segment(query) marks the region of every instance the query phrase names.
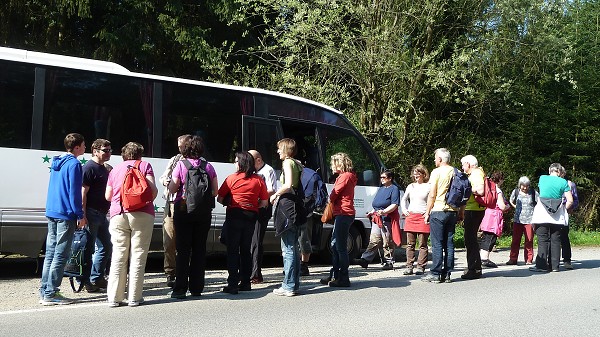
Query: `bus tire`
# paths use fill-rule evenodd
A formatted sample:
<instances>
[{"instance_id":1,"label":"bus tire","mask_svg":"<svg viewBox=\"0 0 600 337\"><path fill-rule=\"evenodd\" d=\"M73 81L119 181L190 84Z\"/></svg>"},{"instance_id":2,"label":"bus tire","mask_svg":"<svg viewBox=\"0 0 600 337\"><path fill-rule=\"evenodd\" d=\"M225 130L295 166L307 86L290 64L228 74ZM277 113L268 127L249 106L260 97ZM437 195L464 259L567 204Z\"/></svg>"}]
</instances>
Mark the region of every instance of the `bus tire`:
<instances>
[{"instance_id":1,"label":"bus tire","mask_svg":"<svg viewBox=\"0 0 600 337\"><path fill-rule=\"evenodd\" d=\"M353 259L359 258L362 251L363 237L362 232L358 229L356 225L352 225L349 230L349 233L347 242L347 246L350 265ZM331 264L332 248L329 243L322 255L323 259ZM327 242L331 242L331 235L330 235Z\"/></svg>"}]
</instances>

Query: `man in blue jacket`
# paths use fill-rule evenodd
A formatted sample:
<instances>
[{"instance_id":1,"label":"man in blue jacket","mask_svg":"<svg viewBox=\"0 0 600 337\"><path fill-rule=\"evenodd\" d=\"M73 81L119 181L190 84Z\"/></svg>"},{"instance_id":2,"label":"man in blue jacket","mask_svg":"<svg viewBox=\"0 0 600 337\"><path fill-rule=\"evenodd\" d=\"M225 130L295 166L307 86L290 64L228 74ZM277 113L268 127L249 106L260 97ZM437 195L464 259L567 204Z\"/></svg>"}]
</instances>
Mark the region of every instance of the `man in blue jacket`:
<instances>
[{"instance_id":1,"label":"man in blue jacket","mask_svg":"<svg viewBox=\"0 0 600 337\"><path fill-rule=\"evenodd\" d=\"M84 214L82 207L82 169L81 164L77 158L85 152L85 143L83 135L72 133L66 136L64 142L67 153L54 157L51 166L45 216L48 220L48 232L46 242L46 249L40 289L40 303L46 306L71 304L72 300L66 298L59 292L65 266L69 255L74 233L78 220L80 226L85 226Z\"/></svg>"}]
</instances>

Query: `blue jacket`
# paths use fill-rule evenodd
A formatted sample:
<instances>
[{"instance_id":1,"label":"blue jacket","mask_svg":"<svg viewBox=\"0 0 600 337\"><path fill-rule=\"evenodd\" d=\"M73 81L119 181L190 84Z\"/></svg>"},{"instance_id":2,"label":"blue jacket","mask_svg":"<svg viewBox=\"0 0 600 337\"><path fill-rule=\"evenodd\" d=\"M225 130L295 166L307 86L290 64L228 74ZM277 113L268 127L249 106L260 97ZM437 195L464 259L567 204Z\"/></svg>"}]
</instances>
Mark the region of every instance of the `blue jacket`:
<instances>
[{"instance_id":1,"label":"blue jacket","mask_svg":"<svg viewBox=\"0 0 600 337\"><path fill-rule=\"evenodd\" d=\"M73 154L69 153L63 155L54 157L51 165L49 185L48 190L45 215L48 217L66 220L75 220L83 218L82 201L82 169L81 164Z\"/></svg>"}]
</instances>

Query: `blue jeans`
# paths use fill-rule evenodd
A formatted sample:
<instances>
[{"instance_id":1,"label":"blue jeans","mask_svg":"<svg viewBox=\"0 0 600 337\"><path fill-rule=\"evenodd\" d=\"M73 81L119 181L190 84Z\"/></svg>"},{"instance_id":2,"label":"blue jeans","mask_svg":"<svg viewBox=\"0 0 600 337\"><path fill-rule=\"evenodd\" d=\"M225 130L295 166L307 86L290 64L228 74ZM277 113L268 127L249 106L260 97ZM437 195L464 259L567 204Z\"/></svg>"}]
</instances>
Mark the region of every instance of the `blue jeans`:
<instances>
[{"instance_id":1,"label":"blue jeans","mask_svg":"<svg viewBox=\"0 0 600 337\"><path fill-rule=\"evenodd\" d=\"M349 258L347 248L347 241L350 227L355 217L352 215L337 215L335 217L331 243L332 251L332 268L330 274L334 279L338 279L342 281L349 281L349 276L348 272L349 264Z\"/></svg>"},{"instance_id":2,"label":"blue jeans","mask_svg":"<svg viewBox=\"0 0 600 337\"><path fill-rule=\"evenodd\" d=\"M93 262L88 260L88 265L91 265L91 270L89 279L92 283L104 277L108 261L112 253L112 244L110 240L111 239L109 231L109 222L106 216L106 213L103 213L91 208L86 208L86 217L88 221L88 227L91 234L91 238L92 242L95 242L96 248L95 252L93 256Z\"/></svg>"},{"instance_id":3,"label":"blue jeans","mask_svg":"<svg viewBox=\"0 0 600 337\"><path fill-rule=\"evenodd\" d=\"M60 286L63 278L64 268L69 257L74 233L77 221L75 220L66 220L47 217L48 221L48 232L46 242L46 249L41 281L40 294L41 299L54 297Z\"/></svg>"},{"instance_id":4,"label":"blue jeans","mask_svg":"<svg viewBox=\"0 0 600 337\"><path fill-rule=\"evenodd\" d=\"M453 240L457 217L457 212L451 212L435 211L430 213L429 221L430 225L430 237L432 248L432 265L430 269L431 274L436 275L447 275L454 269L454 244Z\"/></svg>"},{"instance_id":5,"label":"blue jeans","mask_svg":"<svg viewBox=\"0 0 600 337\"><path fill-rule=\"evenodd\" d=\"M284 271L284 276L282 284L282 288L288 291L296 291L299 289L300 281L300 262L299 237L299 230L296 226L295 228L291 228L283 232L281 236L281 248L283 257Z\"/></svg>"}]
</instances>

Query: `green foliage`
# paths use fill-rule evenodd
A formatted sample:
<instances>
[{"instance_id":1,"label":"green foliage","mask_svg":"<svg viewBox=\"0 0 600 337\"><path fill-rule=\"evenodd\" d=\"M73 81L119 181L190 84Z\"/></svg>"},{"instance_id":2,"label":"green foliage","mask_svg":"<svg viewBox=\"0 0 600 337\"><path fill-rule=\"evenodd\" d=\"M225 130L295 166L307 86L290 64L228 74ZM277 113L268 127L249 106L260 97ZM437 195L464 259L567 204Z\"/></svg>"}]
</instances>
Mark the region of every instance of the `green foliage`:
<instances>
[{"instance_id":1,"label":"green foliage","mask_svg":"<svg viewBox=\"0 0 600 337\"><path fill-rule=\"evenodd\" d=\"M173 1L125 0L119 2L80 0L43 1L39 0L5 0L0 7L0 45L115 61L132 70L252 86L290 93L318 101L342 111L368 139L388 166L399 174L401 183L409 183L410 167L421 162L433 169L433 151L440 146L450 149L455 166L466 153L475 155L486 171L502 170L506 177L505 192L511 191L521 175L529 176L535 185L539 176L546 173L550 163L559 162L568 169L568 177L578 184L580 208L573 216L574 223L583 230L599 230L600 184L600 133L599 129L600 71L597 66L600 53L600 2L593 0L459 0L455 1L363 0L177 0Z\"/></svg>"}]
</instances>

